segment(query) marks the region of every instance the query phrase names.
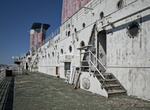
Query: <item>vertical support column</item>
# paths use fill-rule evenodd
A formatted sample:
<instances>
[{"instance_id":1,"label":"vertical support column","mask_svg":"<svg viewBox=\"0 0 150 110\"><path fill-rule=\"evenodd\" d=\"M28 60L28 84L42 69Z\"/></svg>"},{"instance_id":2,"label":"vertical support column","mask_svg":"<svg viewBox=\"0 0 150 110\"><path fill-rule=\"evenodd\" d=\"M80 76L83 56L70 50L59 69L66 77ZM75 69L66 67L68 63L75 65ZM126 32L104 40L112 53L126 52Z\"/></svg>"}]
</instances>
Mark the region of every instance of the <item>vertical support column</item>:
<instances>
[{"instance_id":1,"label":"vertical support column","mask_svg":"<svg viewBox=\"0 0 150 110\"><path fill-rule=\"evenodd\" d=\"M21 68L20 67L21 71L21 75L22 73L22 66L20 66Z\"/></svg>"},{"instance_id":2,"label":"vertical support column","mask_svg":"<svg viewBox=\"0 0 150 110\"><path fill-rule=\"evenodd\" d=\"M97 34L98 34L96 30L95 31L95 39L96 37L95 43L96 51L96 55L95 53L96 58L94 58L96 67L98 68L97 58L96 60L97 56L98 47L97 49L98 45L98 39ZM96 27L97 25L97 20L96 22ZM101 1L100 0L100 2L101 2Z\"/></svg>"},{"instance_id":3,"label":"vertical support column","mask_svg":"<svg viewBox=\"0 0 150 110\"><path fill-rule=\"evenodd\" d=\"M79 72L81 73L81 48L80 51L80 68Z\"/></svg>"},{"instance_id":4,"label":"vertical support column","mask_svg":"<svg viewBox=\"0 0 150 110\"><path fill-rule=\"evenodd\" d=\"M18 67L18 76L19 74L19 65Z\"/></svg>"},{"instance_id":5,"label":"vertical support column","mask_svg":"<svg viewBox=\"0 0 150 110\"><path fill-rule=\"evenodd\" d=\"M91 75L91 55L90 51L91 51L89 46L89 52L88 50L89 54L89 72Z\"/></svg>"}]
</instances>

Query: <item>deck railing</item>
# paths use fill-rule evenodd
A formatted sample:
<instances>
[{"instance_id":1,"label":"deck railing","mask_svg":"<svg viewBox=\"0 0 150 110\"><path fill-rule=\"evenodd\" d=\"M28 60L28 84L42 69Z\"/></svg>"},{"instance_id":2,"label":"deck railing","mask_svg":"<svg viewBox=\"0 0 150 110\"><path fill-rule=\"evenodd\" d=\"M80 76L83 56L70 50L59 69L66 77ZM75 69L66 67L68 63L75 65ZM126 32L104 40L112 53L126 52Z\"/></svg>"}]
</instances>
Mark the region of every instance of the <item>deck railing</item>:
<instances>
[{"instance_id":1,"label":"deck railing","mask_svg":"<svg viewBox=\"0 0 150 110\"><path fill-rule=\"evenodd\" d=\"M41 42L37 47L38 48L39 48L52 39L59 34L60 34L61 29L62 30L65 30L66 28L66 26L68 23L73 24L77 21L81 19L91 10L103 1L104 0L94 0L90 1L85 7L83 7L74 14L59 27L54 31L47 37L46 38L46 39Z\"/></svg>"},{"instance_id":2,"label":"deck railing","mask_svg":"<svg viewBox=\"0 0 150 110\"><path fill-rule=\"evenodd\" d=\"M0 84L1 82L6 76L6 69L4 68L0 68Z\"/></svg>"}]
</instances>

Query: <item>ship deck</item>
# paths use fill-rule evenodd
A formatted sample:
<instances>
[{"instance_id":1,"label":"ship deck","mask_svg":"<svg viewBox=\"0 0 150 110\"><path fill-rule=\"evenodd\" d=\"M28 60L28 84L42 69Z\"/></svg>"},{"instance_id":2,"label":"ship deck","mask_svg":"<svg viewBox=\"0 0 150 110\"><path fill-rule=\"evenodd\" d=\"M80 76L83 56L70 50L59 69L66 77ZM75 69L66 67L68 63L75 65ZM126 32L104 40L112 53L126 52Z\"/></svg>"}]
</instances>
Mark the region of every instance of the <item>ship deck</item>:
<instances>
[{"instance_id":1,"label":"ship deck","mask_svg":"<svg viewBox=\"0 0 150 110\"><path fill-rule=\"evenodd\" d=\"M64 79L58 78L45 74L41 73L37 73L26 71L24 70L22 75L17 75L10 77L6 77L0 84L0 109L19 110L50 110L54 109L59 110L75 110L73 109L80 110L89 110L106 109L110 110L115 109L119 110L128 109L138 110L139 109L141 110L150 109L150 102L135 98L124 95L119 96L115 97L112 97L108 99L99 95L95 94L93 94L84 90L78 89L73 89L74 85L70 85L64 82Z\"/></svg>"}]
</instances>

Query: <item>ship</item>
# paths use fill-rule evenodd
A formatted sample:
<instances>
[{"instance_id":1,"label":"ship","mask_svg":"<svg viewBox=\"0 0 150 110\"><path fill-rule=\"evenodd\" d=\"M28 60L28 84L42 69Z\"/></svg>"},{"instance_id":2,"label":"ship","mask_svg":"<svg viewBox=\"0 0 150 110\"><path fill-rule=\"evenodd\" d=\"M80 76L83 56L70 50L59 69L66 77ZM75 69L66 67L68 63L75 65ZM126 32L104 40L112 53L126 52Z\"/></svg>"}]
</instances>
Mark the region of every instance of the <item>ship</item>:
<instances>
[{"instance_id":1,"label":"ship","mask_svg":"<svg viewBox=\"0 0 150 110\"><path fill-rule=\"evenodd\" d=\"M63 0L61 26L54 31L46 38L46 30L51 27L49 24L41 23L33 23L30 30L30 51L26 54L21 54L21 64L23 68L33 72L38 72L58 77L63 78L66 83L70 84L74 84L74 89L79 88L97 94L101 95L108 98L114 95L125 94L129 96L134 96L146 100L150 100L150 79L150 20L150 0L83 0Z\"/></svg>"}]
</instances>

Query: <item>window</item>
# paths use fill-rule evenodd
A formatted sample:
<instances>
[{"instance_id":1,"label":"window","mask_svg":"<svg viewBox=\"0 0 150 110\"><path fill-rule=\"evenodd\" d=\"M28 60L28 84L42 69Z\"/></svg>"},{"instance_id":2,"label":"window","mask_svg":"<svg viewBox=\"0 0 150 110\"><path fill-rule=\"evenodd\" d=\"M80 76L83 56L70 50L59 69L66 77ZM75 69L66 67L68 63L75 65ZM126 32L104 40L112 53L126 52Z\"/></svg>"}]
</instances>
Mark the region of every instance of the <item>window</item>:
<instances>
[{"instance_id":1,"label":"window","mask_svg":"<svg viewBox=\"0 0 150 110\"><path fill-rule=\"evenodd\" d=\"M61 49L61 54L63 54L63 49Z\"/></svg>"},{"instance_id":2,"label":"window","mask_svg":"<svg viewBox=\"0 0 150 110\"><path fill-rule=\"evenodd\" d=\"M85 45L84 41L81 41L80 46L81 47L85 46Z\"/></svg>"},{"instance_id":3,"label":"window","mask_svg":"<svg viewBox=\"0 0 150 110\"><path fill-rule=\"evenodd\" d=\"M123 0L119 0L117 3L117 8L119 9L123 7Z\"/></svg>"},{"instance_id":4,"label":"window","mask_svg":"<svg viewBox=\"0 0 150 110\"><path fill-rule=\"evenodd\" d=\"M54 52L52 52L52 56L54 57Z\"/></svg>"},{"instance_id":5,"label":"window","mask_svg":"<svg viewBox=\"0 0 150 110\"><path fill-rule=\"evenodd\" d=\"M70 36L70 30L68 33L68 36Z\"/></svg>"},{"instance_id":6,"label":"window","mask_svg":"<svg viewBox=\"0 0 150 110\"><path fill-rule=\"evenodd\" d=\"M127 29L127 33L131 39L132 38L133 38L137 36L139 32L139 26L137 22L133 22L131 23L130 23Z\"/></svg>"},{"instance_id":7,"label":"window","mask_svg":"<svg viewBox=\"0 0 150 110\"><path fill-rule=\"evenodd\" d=\"M68 28L70 29L70 24L68 24Z\"/></svg>"},{"instance_id":8,"label":"window","mask_svg":"<svg viewBox=\"0 0 150 110\"><path fill-rule=\"evenodd\" d=\"M77 29L75 27L74 32L77 32Z\"/></svg>"},{"instance_id":9,"label":"window","mask_svg":"<svg viewBox=\"0 0 150 110\"><path fill-rule=\"evenodd\" d=\"M32 40L32 45L34 45L34 40Z\"/></svg>"},{"instance_id":10,"label":"window","mask_svg":"<svg viewBox=\"0 0 150 110\"><path fill-rule=\"evenodd\" d=\"M85 23L82 24L83 28L85 28Z\"/></svg>"},{"instance_id":11,"label":"window","mask_svg":"<svg viewBox=\"0 0 150 110\"><path fill-rule=\"evenodd\" d=\"M66 70L70 70L70 67L71 63L69 62L65 62L64 65L65 63L64 68Z\"/></svg>"},{"instance_id":12,"label":"window","mask_svg":"<svg viewBox=\"0 0 150 110\"><path fill-rule=\"evenodd\" d=\"M100 15L101 20L104 16L104 14L103 10L100 14Z\"/></svg>"},{"instance_id":13,"label":"window","mask_svg":"<svg viewBox=\"0 0 150 110\"><path fill-rule=\"evenodd\" d=\"M33 38L34 40L34 36L33 34Z\"/></svg>"},{"instance_id":14,"label":"window","mask_svg":"<svg viewBox=\"0 0 150 110\"><path fill-rule=\"evenodd\" d=\"M70 54L72 51L72 46L70 44L69 49Z\"/></svg>"}]
</instances>

